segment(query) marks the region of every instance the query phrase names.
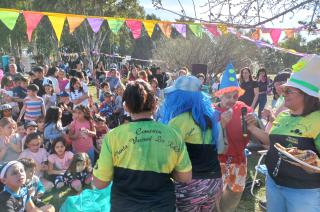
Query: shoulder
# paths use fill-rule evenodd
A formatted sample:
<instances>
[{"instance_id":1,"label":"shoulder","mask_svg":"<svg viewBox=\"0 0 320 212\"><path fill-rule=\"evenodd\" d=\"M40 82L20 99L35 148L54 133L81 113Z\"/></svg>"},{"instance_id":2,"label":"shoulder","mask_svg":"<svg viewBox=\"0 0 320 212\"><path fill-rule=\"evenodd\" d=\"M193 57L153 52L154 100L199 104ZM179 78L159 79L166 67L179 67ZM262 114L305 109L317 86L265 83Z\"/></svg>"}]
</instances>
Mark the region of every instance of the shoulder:
<instances>
[{"instance_id":1,"label":"shoulder","mask_svg":"<svg viewBox=\"0 0 320 212\"><path fill-rule=\"evenodd\" d=\"M12 212L16 211L14 209L14 200L11 194L7 193L9 192L2 191L1 193L0 191L0 197L1 211L6 212Z\"/></svg>"},{"instance_id":2,"label":"shoulder","mask_svg":"<svg viewBox=\"0 0 320 212\"><path fill-rule=\"evenodd\" d=\"M55 155L57 154L51 154L48 156L48 160L51 162L55 160L57 156Z\"/></svg>"},{"instance_id":3,"label":"shoulder","mask_svg":"<svg viewBox=\"0 0 320 212\"><path fill-rule=\"evenodd\" d=\"M66 157L69 158L73 158L73 154L74 155L72 152L68 151L66 151L65 154Z\"/></svg>"},{"instance_id":4,"label":"shoulder","mask_svg":"<svg viewBox=\"0 0 320 212\"><path fill-rule=\"evenodd\" d=\"M190 119L191 118L192 118L190 113L188 112L184 112L186 113L183 113L175 117L169 121L169 126L170 124L171 123L178 123L186 121Z\"/></svg>"}]
</instances>

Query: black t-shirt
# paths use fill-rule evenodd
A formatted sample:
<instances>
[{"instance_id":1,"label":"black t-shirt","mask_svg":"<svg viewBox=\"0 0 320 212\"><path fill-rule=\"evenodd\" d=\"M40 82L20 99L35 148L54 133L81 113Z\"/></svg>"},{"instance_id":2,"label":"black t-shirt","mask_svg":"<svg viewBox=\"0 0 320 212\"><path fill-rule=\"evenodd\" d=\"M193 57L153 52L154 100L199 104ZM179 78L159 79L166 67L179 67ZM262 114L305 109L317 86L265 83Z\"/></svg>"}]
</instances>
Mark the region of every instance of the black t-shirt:
<instances>
[{"instance_id":1,"label":"black t-shirt","mask_svg":"<svg viewBox=\"0 0 320 212\"><path fill-rule=\"evenodd\" d=\"M247 81L249 82L245 82L241 83L240 87L245 90L244 96L243 94L239 99L239 101L241 101L248 105L249 106L251 106L254 99L254 88L256 88L258 87L258 83L255 81Z\"/></svg>"},{"instance_id":2,"label":"black t-shirt","mask_svg":"<svg viewBox=\"0 0 320 212\"><path fill-rule=\"evenodd\" d=\"M62 112L62 116L61 119L63 127L64 127L68 125L72 122L73 118L72 119L72 114L71 112L67 110L63 110ZM67 103L67 107L72 110L73 108L73 104L71 101L68 105Z\"/></svg>"},{"instance_id":3,"label":"black t-shirt","mask_svg":"<svg viewBox=\"0 0 320 212\"><path fill-rule=\"evenodd\" d=\"M34 79L33 82L33 84L35 84L39 87L38 96L42 97L45 93L45 89L43 85L43 81L45 80L42 79Z\"/></svg>"},{"instance_id":4,"label":"black t-shirt","mask_svg":"<svg viewBox=\"0 0 320 212\"><path fill-rule=\"evenodd\" d=\"M267 95L268 84L267 80L266 82L259 81L258 83L259 91L260 95Z\"/></svg>"},{"instance_id":5,"label":"black t-shirt","mask_svg":"<svg viewBox=\"0 0 320 212\"><path fill-rule=\"evenodd\" d=\"M18 196L7 191L2 191L0 194L0 212L24 212L27 203L30 199L30 197L27 193L27 189L26 188L22 188L21 190L21 194Z\"/></svg>"}]
</instances>

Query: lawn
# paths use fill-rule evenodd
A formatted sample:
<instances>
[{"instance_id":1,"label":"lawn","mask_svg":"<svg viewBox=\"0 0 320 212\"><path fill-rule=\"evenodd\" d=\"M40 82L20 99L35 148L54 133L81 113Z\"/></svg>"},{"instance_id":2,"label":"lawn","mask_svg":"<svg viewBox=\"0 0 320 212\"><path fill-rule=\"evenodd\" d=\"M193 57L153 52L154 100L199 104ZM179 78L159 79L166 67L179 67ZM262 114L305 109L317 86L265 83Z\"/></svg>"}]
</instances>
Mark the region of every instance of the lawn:
<instances>
[{"instance_id":1,"label":"lawn","mask_svg":"<svg viewBox=\"0 0 320 212\"><path fill-rule=\"evenodd\" d=\"M76 195L76 192L75 192L68 188L65 187L59 190L54 190L44 196L44 202L49 203L55 206L57 212L67 197L72 195ZM244 192L240 203L236 211L239 212L249 212L258 211L256 212L262 211L259 207L258 200L250 194L250 188L248 188ZM251 181L254 175L255 169L255 167L259 158L259 156L256 152L252 152L252 153L253 154L248 157L248 174L247 181ZM258 179L262 179L263 183L261 187L254 190L255 196L259 197L261 199L265 199L265 194L264 177L260 175L258 175ZM92 95L93 94L95 94L95 88L91 85L89 89ZM94 95L93 96L96 101L96 96ZM270 97L268 102L269 103L271 102Z\"/></svg>"}]
</instances>

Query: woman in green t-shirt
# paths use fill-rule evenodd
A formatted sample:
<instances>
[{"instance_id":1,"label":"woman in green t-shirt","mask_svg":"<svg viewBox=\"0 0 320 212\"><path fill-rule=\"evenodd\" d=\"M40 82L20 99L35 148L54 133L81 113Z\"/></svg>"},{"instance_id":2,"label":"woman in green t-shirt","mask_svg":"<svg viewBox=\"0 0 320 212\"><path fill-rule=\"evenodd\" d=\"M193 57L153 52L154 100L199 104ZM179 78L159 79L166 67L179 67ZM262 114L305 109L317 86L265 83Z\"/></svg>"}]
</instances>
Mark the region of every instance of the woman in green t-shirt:
<instances>
[{"instance_id":1,"label":"woman in green t-shirt","mask_svg":"<svg viewBox=\"0 0 320 212\"><path fill-rule=\"evenodd\" d=\"M122 125L112 130L105 136L99 158L93 172L94 176L94 184L97 188L102 189L109 185L113 180L111 195L111 211L170 211L175 212L175 202L174 185L171 177L177 181L186 183L191 181L191 163L187 151L186 146L177 132L170 127L161 123L154 121L152 117L156 106L156 98L149 84L140 80L128 83L123 95L124 107L130 114L133 121L127 124Z\"/></svg>"}]
</instances>

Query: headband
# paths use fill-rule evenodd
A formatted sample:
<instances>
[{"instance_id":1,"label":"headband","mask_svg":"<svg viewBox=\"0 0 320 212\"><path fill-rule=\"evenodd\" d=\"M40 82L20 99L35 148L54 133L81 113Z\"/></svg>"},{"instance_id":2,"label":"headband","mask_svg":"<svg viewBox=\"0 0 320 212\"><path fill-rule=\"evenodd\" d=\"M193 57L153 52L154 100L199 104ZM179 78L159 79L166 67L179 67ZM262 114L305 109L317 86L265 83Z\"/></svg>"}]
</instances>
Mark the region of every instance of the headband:
<instances>
[{"instance_id":1,"label":"headband","mask_svg":"<svg viewBox=\"0 0 320 212\"><path fill-rule=\"evenodd\" d=\"M1 168L0 179L3 179L8 169L12 166L16 164L20 164L22 166L24 165L20 162L15 160L13 161L11 161L3 165L2 170Z\"/></svg>"}]
</instances>

